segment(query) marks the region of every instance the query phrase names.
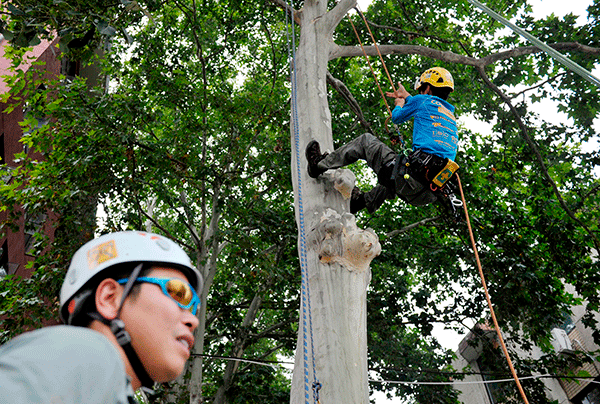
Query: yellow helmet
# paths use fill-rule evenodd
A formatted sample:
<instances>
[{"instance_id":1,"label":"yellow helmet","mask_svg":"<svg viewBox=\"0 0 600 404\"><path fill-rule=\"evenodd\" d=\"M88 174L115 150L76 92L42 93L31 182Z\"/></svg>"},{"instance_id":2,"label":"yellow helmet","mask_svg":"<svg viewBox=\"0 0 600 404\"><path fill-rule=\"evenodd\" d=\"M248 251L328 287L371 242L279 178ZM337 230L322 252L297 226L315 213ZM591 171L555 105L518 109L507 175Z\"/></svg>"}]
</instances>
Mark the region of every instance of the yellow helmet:
<instances>
[{"instance_id":1,"label":"yellow helmet","mask_svg":"<svg viewBox=\"0 0 600 404\"><path fill-rule=\"evenodd\" d=\"M450 72L444 68L438 67L434 67L427 70L416 80L414 88L417 91L424 83L428 83L435 87L449 87L453 92L454 88L454 81L452 76Z\"/></svg>"}]
</instances>

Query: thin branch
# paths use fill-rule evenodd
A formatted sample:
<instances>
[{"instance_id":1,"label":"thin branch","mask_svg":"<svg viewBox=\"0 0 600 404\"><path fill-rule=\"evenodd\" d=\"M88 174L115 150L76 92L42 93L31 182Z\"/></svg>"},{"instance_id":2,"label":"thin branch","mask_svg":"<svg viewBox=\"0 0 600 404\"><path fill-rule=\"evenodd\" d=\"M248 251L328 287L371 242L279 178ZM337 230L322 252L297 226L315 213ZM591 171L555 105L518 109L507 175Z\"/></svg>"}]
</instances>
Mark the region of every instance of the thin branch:
<instances>
[{"instance_id":1,"label":"thin branch","mask_svg":"<svg viewBox=\"0 0 600 404\"><path fill-rule=\"evenodd\" d=\"M534 46L528 46L526 47L520 47L505 51L498 52L487 56L481 59L480 59L485 67L498 61L512 58L542 52L544 51ZM581 44L577 42L563 42L559 43L549 44L550 47L560 52L571 51L576 51L582 53L593 55L600 55L600 48L596 48Z\"/></svg>"},{"instance_id":2,"label":"thin branch","mask_svg":"<svg viewBox=\"0 0 600 404\"><path fill-rule=\"evenodd\" d=\"M391 238L403 233L405 233L417 227L424 225L428 223L442 218L442 216L438 216L438 217L427 218L422 220L418 222L413 223L400 229L397 229L390 232L385 235L390 238Z\"/></svg>"},{"instance_id":3,"label":"thin branch","mask_svg":"<svg viewBox=\"0 0 600 404\"><path fill-rule=\"evenodd\" d=\"M485 72L484 67L478 67L477 69L479 74L488 87L492 89L495 93L499 95L509 108L513 114L519 126L521 134L535 155L538 164L543 176L550 185L562 208L572 220L585 229L595 243L596 249L600 250L600 241L594 233L584 223L579 220L566 204L556 184L549 174L546 166L537 146L531 137L529 136L528 129L517 110L512 104L510 98L492 82Z\"/></svg>"},{"instance_id":4,"label":"thin branch","mask_svg":"<svg viewBox=\"0 0 600 404\"><path fill-rule=\"evenodd\" d=\"M292 13L295 23L299 25L301 24L301 16L302 12L294 9L290 6L288 5L286 1L282 0L266 0L281 8L286 12Z\"/></svg>"},{"instance_id":5,"label":"thin branch","mask_svg":"<svg viewBox=\"0 0 600 404\"><path fill-rule=\"evenodd\" d=\"M533 91L533 90L543 86L544 85L550 82L555 80L560 77L566 75L566 72L565 72L558 74L534 86L523 90L513 95L509 98L513 99L529 91Z\"/></svg>"},{"instance_id":6,"label":"thin branch","mask_svg":"<svg viewBox=\"0 0 600 404\"><path fill-rule=\"evenodd\" d=\"M361 125L365 130L370 131L371 127L371 124L365 120L361 107L345 84L340 80L336 78L328 71L326 78L329 85L335 89L349 106L356 116Z\"/></svg>"},{"instance_id":7,"label":"thin branch","mask_svg":"<svg viewBox=\"0 0 600 404\"><path fill-rule=\"evenodd\" d=\"M401 34L405 36L410 40L420 37L431 39L443 43L448 44L457 43L467 52L466 46L463 42L455 40L448 40L434 35L412 31L408 31L398 28L390 26L377 24L367 19L367 23L371 26L376 28L388 30L396 32Z\"/></svg>"},{"instance_id":8,"label":"thin branch","mask_svg":"<svg viewBox=\"0 0 600 404\"><path fill-rule=\"evenodd\" d=\"M600 184L598 184L590 190L590 191L585 194L581 200L582 202L584 201L592 195L596 193L597 193L600 188Z\"/></svg>"}]
</instances>

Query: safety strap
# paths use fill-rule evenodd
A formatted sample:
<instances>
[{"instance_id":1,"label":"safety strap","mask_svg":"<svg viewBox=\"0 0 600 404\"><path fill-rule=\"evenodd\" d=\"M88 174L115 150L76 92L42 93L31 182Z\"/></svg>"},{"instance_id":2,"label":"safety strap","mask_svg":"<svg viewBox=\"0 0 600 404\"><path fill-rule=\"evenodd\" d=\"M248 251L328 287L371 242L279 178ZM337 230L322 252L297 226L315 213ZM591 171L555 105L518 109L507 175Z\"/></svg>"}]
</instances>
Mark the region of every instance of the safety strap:
<instances>
[{"instance_id":1,"label":"safety strap","mask_svg":"<svg viewBox=\"0 0 600 404\"><path fill-rule=\"evenodd\" d=\"M148 374L131 343L131 335L125 330L125 326L122 320L118 318L107 320L98 313L94 312L87 315L97 320L108 326L126 355L130 363L133 370L140 381L145 393L154 394L152 389L154 382Z\"/></svg>"},{"instance_id":2,"label":"safety strap","mask_svg":"<svg viewBox=\"0 0 600 404\"><path fill-rule=\"evenodd\" d=\"M142 262L134 268L125 286L116 318L111 320L105 318L96 312L88 313L90 317L99 321L108 326L115 337L118 343L124 351L131 365L133 370L140 381L143 389L150 394L154 394L152 389L154 382L147 372L137 353L131 343L131 335L126 331L124 322L120 319L120 315L123 305L144 265Z\"/></svg>"}]
</instances>

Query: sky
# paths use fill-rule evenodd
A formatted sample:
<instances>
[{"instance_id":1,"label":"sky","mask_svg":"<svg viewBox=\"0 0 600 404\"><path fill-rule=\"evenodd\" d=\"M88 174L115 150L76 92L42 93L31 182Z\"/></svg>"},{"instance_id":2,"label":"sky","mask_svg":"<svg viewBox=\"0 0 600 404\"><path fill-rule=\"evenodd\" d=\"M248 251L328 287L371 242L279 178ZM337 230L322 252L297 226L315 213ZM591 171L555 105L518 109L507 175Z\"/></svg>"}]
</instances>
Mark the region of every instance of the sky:
<instances>
[{"instance_id":1,"label":"sky","mask_svg":"<svg viewBox=\"0 0 600 404\"><path fill-rule=\"evenodd\" d=\"M582 16L578 21L582 24L586 21L586 8L594 2L591 0L572 0L568 1L560 0L530 0L535 18L543 18L553 13L558 16L563 16L569 13ZM455 351L457 350L458 345L465 335L444 329L443 325L434 325L434 333L443 347ZM377 404L406 404L401 398L387 399L384 394L380 393L374 396ZM552 112L552 114L555 118L552 122L559 123L567 119L566 115ZM358 0L359 8L364 12L372 0ZM475 123L467 117L462 123L469 126ZM544 108L550 111L554 108L550 105L545 105ZM600 75L597 68L593 73L598 77ZM591 147L598 147L597 144Z\"/></svg>"}]
</instances>

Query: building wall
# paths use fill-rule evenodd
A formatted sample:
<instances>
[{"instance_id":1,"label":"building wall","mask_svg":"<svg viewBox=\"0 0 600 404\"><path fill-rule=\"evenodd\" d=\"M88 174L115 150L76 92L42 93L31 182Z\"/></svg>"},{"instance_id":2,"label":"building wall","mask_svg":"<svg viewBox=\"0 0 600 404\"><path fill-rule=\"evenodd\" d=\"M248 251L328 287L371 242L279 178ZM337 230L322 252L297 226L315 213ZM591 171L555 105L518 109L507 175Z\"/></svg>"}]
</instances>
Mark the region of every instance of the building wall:
<instances>
[{"instance_id":1,"label":"building wall","mask_svg":"<svg viewBox=\"0 0 600 404\"><path fill-rule=\"evenodd\" d=\"M13 274L25 277L31 277L31 269L26 268L26 264L34 258L25 252L26 236L24 229L24 210L19 206L14 206L13 211L22 214L17 224L20 230L15 232L9 230L4 238L0 239L0 246L3 250L0 260L8 274ZM19 105L10 113L4 112L8 104L0 103L0 150L3 150L3 161L12 167L16 167L15 155L24 151L23 144L19 142L23 132L18 123L23 120L23 106ZM44 41L27 54L34 57L34 61L42 61L46 64L40 72L45 75L59 75L61 68L60 54L56 46L58 39L52 42ZM12 75L9 69L10 61L4 57L7 41L2 38L0 42L0 75ZM52 216L49 212L48 219L44 225L46 233L52 238L53 234ZM0 93L4 94L8 91L8 87L3 80L0 84ZM19 68L25 71L31 69L32 60L27 64ZM0 212L0 221L4 221L8 216L8 212ZM30 156L39 158L42 157L30 152ZM4 178L5 181L10 181L10 178Z\"/></svg>"},{"instance_id":2,"label":"building wall","mask_svg":"<svg viewBox=\"0 0 600 404\"><path fill-rule=\"evenodd\" d=\"M548 398L562 404L580 403L583 398L593 389L598 388L596 383L590 383L594 379L571 381L548 378L540 378L546 388ZM481 335L491 343L496 344L497 336L488 332L489 327L483 326L484 330L477 330L477 334L469 333L460 344L453 365L458 372L463 370L475 373L480 372L477 360L481 350L478 344L469 343L469 341L478 341ZM585 351L590 352L600 349L593 341L592 330L584 326L581 320L585 312L585 306L577 306L572 309L571 319L572 323L567 334L568 340L573 350ZM465 404L492 404L484 384L480 383L475 384L463 384L456 382L453 387L459 391L459 400ZM595 381L600 380L600 363L595 361L580 368L570 369L576 374L581 370L585 370L593 377L597 377ZM539 347L534 346L530 352L517 351L518 357L538 359L544 354ZM483 378L479 375L468 375L463 381L476 382L482 382ZM555 348L558 352L565 347L553 340ZM498 360L505 361L502 351L498 349ZM571 285L566 285L566 289L572 293L576 293ZM568 354L569 350L565 349L562 354ZM595 317L600 323L600 316Z\"/></svg>"}]
</instances>

